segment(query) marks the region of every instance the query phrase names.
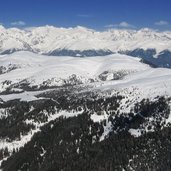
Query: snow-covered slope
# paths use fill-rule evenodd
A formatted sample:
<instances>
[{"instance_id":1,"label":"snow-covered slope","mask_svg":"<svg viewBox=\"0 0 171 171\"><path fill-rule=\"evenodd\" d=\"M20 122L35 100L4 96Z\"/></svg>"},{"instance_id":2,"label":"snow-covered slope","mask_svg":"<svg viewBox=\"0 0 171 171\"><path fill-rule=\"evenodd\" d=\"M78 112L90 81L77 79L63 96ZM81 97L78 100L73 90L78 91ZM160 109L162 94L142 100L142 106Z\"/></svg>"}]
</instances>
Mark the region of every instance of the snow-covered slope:
<instances>
[{"instance_id":1,"label":"snow-covered slope","mask_svg":"<svg viewBox=\"0 0 171 171\"><path fill-rule=\"evenodd\" d=\"M151 90L157 91L159 88L159 93L164 92L170 90L171 74L171 70L167 69L156 68L152 68L148 65L141 63L139 58L134 58L129 56L117 54L107 56L103 57L80 58L70 57L44 56L29 52L18 52L8 55L4 55L0 56L0 67L1 71L0 78L0 93L7 90L19 89L24 90L29 87L31 89L37 89L50 87L67 85L88 84L93 84L97 85L103 83L104 87L111 86L111 88L117 87L121 88L136 87L141 87L142 90L147 87ZM148 94L146 90L144 92Z\"/></svg>"},{"instance_id":2,"label":"snow-covered slope","mask_svg":"<svg viewBox=\"0 0 171 171\"><path fill-rule=\"evenodd\" d=\"M17 52L12 54L0 56L1 71L0 78L0 90L1 94L10 94L8 95L0 95L0 98L5 101L16 99L20 99L28 101L35 100L37 95L46 91L50 88L61 88L67 86L72 86L91 87L90 91L100 91L104 92L108 91L115 95L119 92L123 96L128 96L128 99L132 99L132 103L133 105L144 98L149 98L152 100L158 96L171 96L171 69L152 68L148 65L141 62L139 58L135 58L125 55L115 54L103 57L80 58L70 57L44 56L29 52ZM127 108L123 107L125 111L130 110L131 104Z\"/></svg>"},{"instance_id":3,"label":"snow-covered slope","mask_svg":"<svg viewBox=\"0 0 171 171\"><path fill-rule=\"evenodd\" d=\"M53 135L50 130L57 128L57 130L64 133L64 138L71 134L71 139L79 134L75 134L71 131L83 131L74 143L78 141L78 146L76 151L79 155L79 148L81 149L83 143L90 140L90 144L100 143L106 140L111 135L124 133L130 137L134 137L138 138L146 134L154 132L169 127L171 120L171 70L162 68L152 68L148 65L142 62L140 58L131 57L126 55L116 54L100 57L71 57L47 56L29 52L23 51L0 56L0 150L1 162L16 153L16 157L21 152L25 152L29 149L36 148L40 145L40 150L36 155L43 157L48 148L40 144L45 140L39 138L42 133L53 137L59 134ZM55 144L61 144L64 140L63 136L56 136L59 138ZM38 139L41 143L33 143L37 139L36 135L38 135ZM66 129L58 127L61 123ZM72 133L65 134L68 129ZM20 151L21 146L25 149ZM32 148L27 148L28 144Z\"/></svg>"},{"instance_id":4,"label":"snow-covered slope","mask_svg":"<svg viewBox=\"0 0 171 171\"><path fill-rule=\"evenodd\" d=\"M10 87L15 87L19 88L21 84L26 83L31 87L36 86L40 87L41 86L61 86L66 84L89 83L93 81L118 79L130 73L140 71L146 70L149 66L139 62L141 60L138 58L132 58L125 55L116 54L104 57L79 58L71 57L54 57L38 55L30 52L17 52L12 54L0 56L0 61L1 67L0 65L1 70L0 81L1 92Z\"/></svg>"}]
</instances>

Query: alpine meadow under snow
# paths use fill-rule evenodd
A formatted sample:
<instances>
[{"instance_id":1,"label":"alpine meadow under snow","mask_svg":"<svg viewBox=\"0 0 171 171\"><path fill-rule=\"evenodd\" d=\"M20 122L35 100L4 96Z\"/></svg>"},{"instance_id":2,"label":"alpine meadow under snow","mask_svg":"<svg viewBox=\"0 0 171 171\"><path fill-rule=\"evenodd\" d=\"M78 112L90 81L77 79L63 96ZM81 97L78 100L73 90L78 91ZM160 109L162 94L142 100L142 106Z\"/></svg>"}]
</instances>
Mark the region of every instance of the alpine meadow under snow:
<instances>
[{"instance_id":1,"label":"alpine meadow under snow","mask_svg":"<svg viewBox=\"0 0 171 171\"><path fill-rule=\"evenodd\" d=\"M60 171L88 171L86 170L99 171L147 171L163 171L171 169L171 156L170 156L171 144L171 32L160 32L148 29L134 30L116 30L116 29L100 32L82 27L70 28L57 28L49 26L23 30L13 28L8 29L0 27L0 150L1 169L5 171L30 170L36 170L47 171L51 170Z\"/></svg>"}]
</instances>

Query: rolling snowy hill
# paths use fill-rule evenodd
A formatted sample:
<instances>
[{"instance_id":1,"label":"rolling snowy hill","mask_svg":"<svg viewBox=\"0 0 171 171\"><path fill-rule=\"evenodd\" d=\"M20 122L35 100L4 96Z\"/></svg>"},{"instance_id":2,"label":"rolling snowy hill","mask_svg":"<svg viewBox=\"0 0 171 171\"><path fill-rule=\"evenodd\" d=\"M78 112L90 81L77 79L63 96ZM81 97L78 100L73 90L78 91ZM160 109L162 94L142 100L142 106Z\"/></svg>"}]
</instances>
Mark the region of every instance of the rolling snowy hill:
<instances>
[{"instance_id":1,"label":"rolling snowy hill","mask_svg":"<svg viewBox=\"0 0 171 171\"><path fill-rule=\"evenodd\" d=\"M125 55L121 55L117 54L109 56L103 57L80 58L70 57L52 57L39 55L28 52L18 52L13 54L0 56L1 72L0 78L1 82L0 85L1 87L0 92L2 92L8 88L22 88L22 85L27 86L34 89L34 86L40 87L47 86L51 87L54 86L61 86L67 84L72 84L91 83L89 82L112 80L119 79L128 74L135 72L142 71L146 70L149 66L139 62L141 60L138 58L132 58Z\"/></svg>"},{"instance_id":2,"label":"rolling snowy hill","mask_svg":"<svg viewBox=\"0 0 171 171\"><path fill-rule=\"evenodd\" d=\"M0 92L3 93L7 91L13 91L17 90L24 91L30 88L30 90L35 90L51 88L55 87L59 87L67 85L76 85L89 84L98 86L104 84L103 86L110 86L110 84L113 86L127 88L132 86L145 88L146 86L153 89L157 92L157 89L153 88L158 86L160 88L159 92L164 91L168 91L170 86L170 81L171 69L151 68L149 65L142 63L140 58L135 58L125 55L115 54L103 57L88 57L84 58L50 56L37 55L37 54L29 52L17 52L9 55L4 55L0 56L0 67L1 71L0 78Z\"/></svg>"}]
</instances>

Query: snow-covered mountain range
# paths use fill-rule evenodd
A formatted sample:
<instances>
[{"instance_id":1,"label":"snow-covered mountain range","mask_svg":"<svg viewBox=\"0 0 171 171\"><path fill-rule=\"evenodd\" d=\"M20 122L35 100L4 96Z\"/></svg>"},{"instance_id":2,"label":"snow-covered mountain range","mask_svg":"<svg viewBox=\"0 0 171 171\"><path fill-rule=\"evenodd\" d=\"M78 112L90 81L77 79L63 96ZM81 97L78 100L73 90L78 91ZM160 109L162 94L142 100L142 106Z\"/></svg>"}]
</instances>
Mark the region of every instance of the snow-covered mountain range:
<instances>
[{"instance_id":1,"label":"snow-covered mountain range","mask_svg":"<svg viewBox=\"0 0 171 171\"><path fill-rule=\"evenodd\" d=\"M106 31L99 32L94 30L79 26L74 28L59 28L51 26L45 26L22 30L15 28L11 28L7 29L2 26L0 28L0 54L8 54L17 51L29 51L41 54L51 55L58 56L102 56L107 55L118 52L121 53L128 54L132 56L140 57L144 58L148 61L158 66L170 67L170 62L169 60L171 56L170 49L171 51L171 32L167 31L163 32L147 29L135 30L121 30L113 29ZM155 58L163 58L158 60ZM164 60L164 62L161 61Z\"/></svg>"},{"instance_id":2,"label":"snow-covered mountain range","mask_svg":"<svg viewBox=\"0 0 171 171\"><path fill-rule=\"evenodd\" d=\"M171 168L166 161L170 161L171 131L171 69L155 67L158 66L170 67L170 56L171 32L158 32L145 29L137 31L129 30L112 30L104 32L99 32L81 27L65 29L47 26L28 30L10 29L0 28L0 45L1 49L0 62L0 161L2 170L71 170L100 170L124 170L128 171L133 170L153 170L157 168L160 170L168 170Z\"/></svg>"}]
</instances>

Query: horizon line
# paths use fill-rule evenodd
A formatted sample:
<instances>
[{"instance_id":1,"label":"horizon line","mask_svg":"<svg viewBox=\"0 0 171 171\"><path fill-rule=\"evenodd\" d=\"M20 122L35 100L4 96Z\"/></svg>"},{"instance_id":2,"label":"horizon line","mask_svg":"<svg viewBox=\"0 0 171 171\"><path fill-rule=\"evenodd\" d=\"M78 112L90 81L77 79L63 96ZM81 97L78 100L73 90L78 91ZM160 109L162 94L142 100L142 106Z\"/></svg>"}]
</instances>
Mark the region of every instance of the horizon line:
<instances>
[{"instance_id":1,"label":"horizon line","mask_svg":"<svg viewBox=\"0 0 171 171\"><path fill-rule=\"evenodd\" d=\"M163 30L146 27L138 28L121 28L117 27L109 28L104 27L104 29L97 29L85 26L78 25L66 27L60 26L50 25L48 24L36 26L31 26L25 27L17 26L19 27L15 26L17 27L11 26L12 27L4 26L4 25L0 23L0 27L4 28L5 29L16 29L26 31L31 31L37 28L47 27L51 27L59 29L69 29L67 30L72 29L81 28L94 31L98 32L102 32L116 30L121 30L125 31L123 30L130 31L137 31L144 30L158 32L171 32L171 30Z\"/></svg>"}]
</instances>

